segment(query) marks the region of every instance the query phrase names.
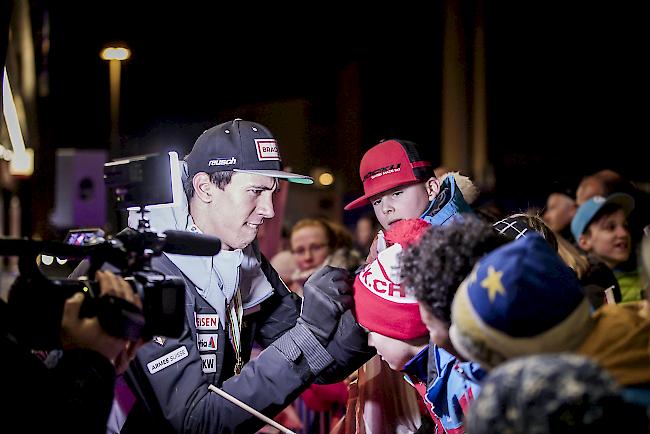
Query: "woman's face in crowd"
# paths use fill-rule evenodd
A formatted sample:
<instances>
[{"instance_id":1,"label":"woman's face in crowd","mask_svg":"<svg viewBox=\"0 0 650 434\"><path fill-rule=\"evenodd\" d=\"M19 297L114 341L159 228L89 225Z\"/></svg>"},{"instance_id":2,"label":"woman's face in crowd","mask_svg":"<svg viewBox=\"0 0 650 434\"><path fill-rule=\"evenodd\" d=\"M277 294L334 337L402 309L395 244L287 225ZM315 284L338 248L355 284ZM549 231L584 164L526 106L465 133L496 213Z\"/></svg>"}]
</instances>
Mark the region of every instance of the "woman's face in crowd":
<instances>
[{"instance_id":1,"label":"woman's face in crowd","mask_svg":"<svg viewBox=\"0 0 650 434\"><path fill-rule=\"evenodd\" d=\"M566 195L558 193L553 193L548 197L547 204L547 208L543 215L543 219L545 222L553 231L560 232L570 225L572 219L576 212L576 206L574 201Z\"/></svg>"},{"instance_id":2,"label":"woman's face in crowd","mask_svg":"<svg viewBox=\"0 0 650 434\"><path fill-rule=\"evenodd\" d=\"M579 242L580 247L587 252L594 255L604 262L610 268L614 268L629 258L631 251L631 237L627 225L627 221L624 210L620 209L611 214L606 215L595 221L590 224L588 231L581 235Z\"/></svg>"},{"instance_id":3,"label":"woman's face in crowd","mask_svg":"<svg viewBox=\"0 0 650 434\"><path fill-rule=\"evenodd\" d=\"M325 229L319 226L305 226L293 232L290 240L291 250L297 265L300 271L305 271L320 266L326 259L330 253L329 242Z\"/></svg>"}]
</instances>

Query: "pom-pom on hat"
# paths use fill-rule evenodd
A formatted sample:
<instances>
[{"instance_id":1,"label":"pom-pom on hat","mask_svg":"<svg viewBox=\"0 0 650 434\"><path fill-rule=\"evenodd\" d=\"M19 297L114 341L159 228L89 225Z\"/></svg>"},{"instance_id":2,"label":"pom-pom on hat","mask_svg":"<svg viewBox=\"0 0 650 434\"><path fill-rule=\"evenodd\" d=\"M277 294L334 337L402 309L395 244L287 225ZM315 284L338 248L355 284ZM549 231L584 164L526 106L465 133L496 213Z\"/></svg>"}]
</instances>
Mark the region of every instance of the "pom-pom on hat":
<instances>
[{"instance_id":1,"label":"pom-pom on hat","mask_svg":"<svg viewBox=\"0 0 650 434\"><path fill-rule=\"evenodd\" d=\"M356 276L354 284L354 296L357 321L368 330L385 336L404 341L426 336L428 332L421 319L417 300L406 292L406 287L401 285L400 261L403 249L420 238L430 225L418 219L400 221L394 224L386 234L386 241L395 243L378 254L377 259L370 263Z\"/></svg>"}]
</instances>

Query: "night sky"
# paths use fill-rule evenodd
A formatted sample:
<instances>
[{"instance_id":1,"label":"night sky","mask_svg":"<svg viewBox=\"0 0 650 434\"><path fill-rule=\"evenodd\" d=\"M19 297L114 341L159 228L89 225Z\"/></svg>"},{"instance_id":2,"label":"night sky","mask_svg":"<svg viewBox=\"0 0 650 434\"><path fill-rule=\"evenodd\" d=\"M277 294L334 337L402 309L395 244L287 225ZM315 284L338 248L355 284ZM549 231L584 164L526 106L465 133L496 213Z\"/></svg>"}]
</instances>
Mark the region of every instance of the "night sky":
<instances>
[{"instance_id":1,"label":"night sky","mask_svg":"<svg viewBox=\"0 0 650 434\"><path fill-rule=\"evenodd\" d=\"M121 40L133 50L133 57L122 68L121 142L151 150L173 142L188 152L195 138L206 128L229 119L239 108L298 98L308 101L313 129L312 145L334 140L339 101L336 97L342 70L352 64L358 68L360 100L359 124L360 148L351 154L358 155L384 137L401 137L432 146L435 156L440 137L440 76L442 22L440 6L368 11L358 6L306 4L302 10L288 11L201 1L170 2L106 2L104 14L101 3L39 1L33 6L34 32L39 37L42 10L49 11L51 42L48 64L50 95L40 102L44 147L107 148L109 141L108 65L97 55L104 45ZM496 172L498 194L514 198L516 205L543 200L552 181L572 184L586 174L609 165L634 180L650 182L650 172L638 154L647 148L645 82L648 33L641 10L627 9L614 3L593 9L543 4L521 6L518 2L491 2L485 5L489 156ZM324 151L312 149L317 157Z\"/></svg>"}]
</instances>

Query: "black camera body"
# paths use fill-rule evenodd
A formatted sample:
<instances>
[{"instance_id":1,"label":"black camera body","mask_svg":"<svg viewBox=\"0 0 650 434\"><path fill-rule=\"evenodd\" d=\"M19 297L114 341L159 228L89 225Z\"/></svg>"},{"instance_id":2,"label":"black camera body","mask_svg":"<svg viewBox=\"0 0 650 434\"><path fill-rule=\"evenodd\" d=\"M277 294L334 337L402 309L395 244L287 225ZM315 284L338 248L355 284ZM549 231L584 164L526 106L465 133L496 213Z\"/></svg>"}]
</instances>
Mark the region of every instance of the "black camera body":
<instances>
[{"instance_id":1,"label":"black camera body","mask_svg":"<svg viewBox=\"0 0 650 434\"><path fill-rule=\"evenodd\" d=\"M145 216L149 208L174 205L179 186L171 181L180 179L177 154L155 154L139 156L114 161L105 165L105 179L108 187L113 189L118 199L118 207L138 210L142 215L137 229L127 228L114 236L104 238L102 231L95 228L71 230L65 242L39 241L28 239L0 239L0 256L19 256L19 274L10 291L9 298L12 332L19 340L33 349L48 350L60 347L60 326L64 301L79 291L86 295L79 315L87 317L97 317L104 330L113 336L135 340L140 337L148 339L155 335L170 337L180 337L185 323L185 283L182 277L166 275L152 268L150 260L164 252L200 256L211 256L220 252L221 244L219 238L182 231L170 230L160 234L151 229ZM122 276L140 297L143 308L141 309L121 298L109 295L101 295L98 282L93 280L96 271L106 268ZM80 278L48 279L37 267L38 254L46 254L68 259L84 259L73 274Z\"/></svg>"},{"instance_id":2,"label":"black camera body","mask_svg":"<svg viewBox=\"0 0 650 434\"><path fill-rule=\"evenodd\" d=\"M33 349L48 350L60 347L59 336L63 305L66 299L80 291L86 296L80 312L81 317L97 317L105 331L113 336L134 339L141 337L148 339L155 335L178 337L182 332L185 319L185 283L181 277L166 275L151 268L151 258L160 255L165 251L183 253L188 250L198 253L215 254L220 250L220 243L217 238L177 231L168 231L164 234L127 228L114 238L102 239L94 244L74 246L62 243L37 241L26 239L0 239L0 255L18 255L20 273L14 282L8 295L14 334ZM107 268L124 277L141 299L143 308L139 308L123 299L109 295L101 296L99 284L88 277L77 279L48 279L37 267L37 255L45 253L64 258L85 258L78 272L92 277L99 268Z\"/></svg>"}]
</instances>

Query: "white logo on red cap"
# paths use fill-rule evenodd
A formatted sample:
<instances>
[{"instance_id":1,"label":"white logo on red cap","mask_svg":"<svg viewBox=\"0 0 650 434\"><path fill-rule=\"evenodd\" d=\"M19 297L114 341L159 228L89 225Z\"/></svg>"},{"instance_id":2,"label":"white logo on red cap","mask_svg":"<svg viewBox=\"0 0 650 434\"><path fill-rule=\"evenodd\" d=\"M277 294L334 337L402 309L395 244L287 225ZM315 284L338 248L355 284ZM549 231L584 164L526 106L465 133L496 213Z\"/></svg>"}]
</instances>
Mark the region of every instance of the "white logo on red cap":
<instances>
[{"instance_id":1,"label":"white logo on red cap","mask_svg":"<svg viewBox=\"0 0 650 434\"><path fill-rule=\"evenodd\" d=\"M256 145L256 149L259 161L264 161L273 160L280 161L280 156L278 150L277 144L275 139L254 139Z\"/></svg>"}]
</instances>

